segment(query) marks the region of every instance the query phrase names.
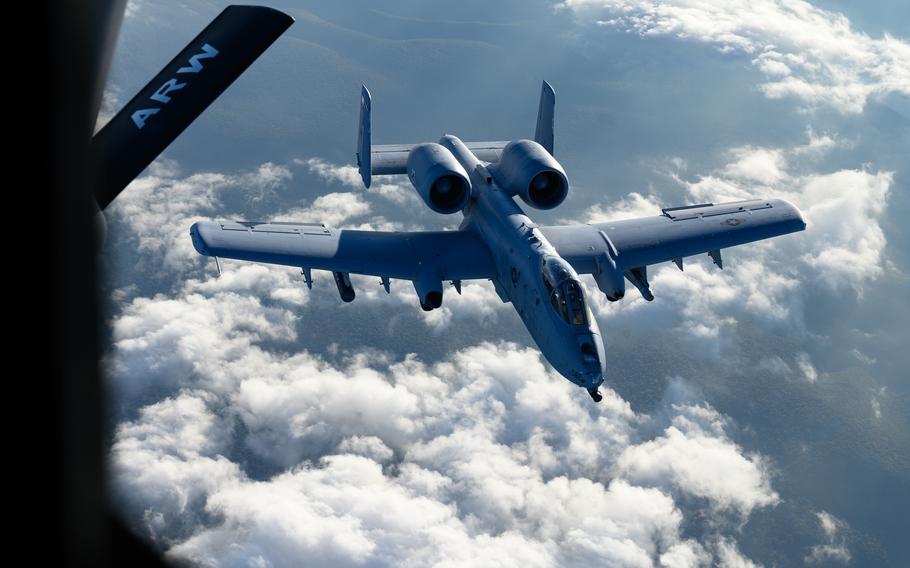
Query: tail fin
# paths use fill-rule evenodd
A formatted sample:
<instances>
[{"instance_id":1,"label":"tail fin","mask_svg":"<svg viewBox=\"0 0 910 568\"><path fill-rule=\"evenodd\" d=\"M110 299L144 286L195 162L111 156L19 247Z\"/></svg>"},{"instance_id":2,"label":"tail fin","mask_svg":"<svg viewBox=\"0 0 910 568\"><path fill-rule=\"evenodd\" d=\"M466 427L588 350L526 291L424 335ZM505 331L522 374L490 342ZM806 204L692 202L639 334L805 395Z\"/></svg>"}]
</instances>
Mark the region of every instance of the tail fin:
<instances>
[{"instance_id":1,"label":"tail fin","mask_svg":"<svg viewBox=\"0 0 910 568\"><path fill-rule=\"evenodd\" d=\"M554 155L554 129L555 93L552 87L545 79L542 83L535 137L535 141L539 143L552 155Z\"/></svg>"},{"instance_id":2,"label":"tail fin","mask_svg":"<svg viewBox=\"0 0 910 568\"><path fill-rule=\"evenodd\" d=\"M359 171L365 187L369 188L370 186L372 172L371 139L371 96L369 91L366 87L362 85L357 150L357 160Z\"/></svg>"},{"instance_id":3,"label":"tail fin","mask_svg":"<svg viewBox=\"0 0 910 568\"><path fill-rule=\"evenodd\" d=\"M95 194L98 205L103 209L194 120L294 22L293 18L277 10L255 6L228 6L92 138L92 150L95 170L98 178Z\"/></svg>"},{"instance_id":4,"label":"tail fin","mask_svg":"<svg viewBox=\"0 0 910 568\"><path fill-rule=\"evenodd\" d=\"M357 149L357 161L360 175L365 186L369 188L372 175L388 175L405 174L408 155L415 144L397 144L371 145L371 94L364 85L361 92L360 112ZM541 92L535 137L535 141L552 154L554 145L554 126L555 92L548 82L543 81ZM509 143L508 141L465 142L465 144L478 159L491 163L498 162L503 150Z\"/></svg>"}]
</instances>

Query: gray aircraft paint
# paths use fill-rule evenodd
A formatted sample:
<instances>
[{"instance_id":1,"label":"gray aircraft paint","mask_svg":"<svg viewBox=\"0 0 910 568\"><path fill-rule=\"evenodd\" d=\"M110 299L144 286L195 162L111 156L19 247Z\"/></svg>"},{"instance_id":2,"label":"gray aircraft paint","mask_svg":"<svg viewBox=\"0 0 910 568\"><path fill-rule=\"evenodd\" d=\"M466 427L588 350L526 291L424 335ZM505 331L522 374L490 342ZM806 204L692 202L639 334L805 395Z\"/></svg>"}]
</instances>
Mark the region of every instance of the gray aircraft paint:
<instances>
[{"instance_id":1,"label":"gray aircraft paint","mask_svg":"<svg viewBox=\"0 0 910 568\"><path fill-rule=\"evenodd\" d=\"M617 300L623 296L623 276L649 300L653 299L647 279L647 266L698 254L710 253L720 268L720 249L798 231L807 227L797 207L781 199L757 200L667 208L658 216L586 225L538 227L513 200L519 191L502 187L500 181L508 176L497 169L500 156L509 152L506 142L464 143L453 135L444 135L439 141L469 176L471 197L462 211L464 219L458 231L402 232L336 230L317 224L238 222L198 222L189 229L196 250L202 255L334 271L336 280L351 273L412 280L424 310L439 306L427 301L430 293L441 294L443 280L491 279L502 300L511 302L546 359L560 373L574 383L592 390L603 382L605 353L600 331L586 303L584 288L577 274L592 274L607 298ZM370 94L364 87L361 105L361 134L358 141L358 156L372 155L370 160L359 159L365 186L378 169L384 174L408 174L416 188L415 175L405 170L410 152L425 145L370 146ZM543 278L544 261L563 277L553 285L564 292L574 283L581 292L582 323L574 325L562 317ZM544 81L536 137L552 146L553 89ZM517 141L532 151L551 155L535 141ZM353 291L338 287L345 302L353 299Z\"/></svg>"}]
</instances>

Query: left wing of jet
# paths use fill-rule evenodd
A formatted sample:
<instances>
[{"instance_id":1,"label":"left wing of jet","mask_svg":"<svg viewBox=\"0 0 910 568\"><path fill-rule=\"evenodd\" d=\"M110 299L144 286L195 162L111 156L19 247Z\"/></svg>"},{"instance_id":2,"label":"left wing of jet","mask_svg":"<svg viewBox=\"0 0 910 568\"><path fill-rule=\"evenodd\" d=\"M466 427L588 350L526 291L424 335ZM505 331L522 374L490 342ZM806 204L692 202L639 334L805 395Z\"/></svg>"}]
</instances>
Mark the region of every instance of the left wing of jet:
<instances>
[{"instance_id":1,"label":"left wing of jet","mask_svg":"<svg viewBox=\"0 0 910 568\"><path fill-rule=\"evenodd\" d=\"M787 201L772 199L743 201L719 204L708 204L662 209L662 215L585 225L546 227L540 229L561 256L569 262L578 273L593 274L600 288L611 299L622 297L624 292L624 277L636 286L647 300L653 299L647 280L647 266L672 260L682 269L684 257L708 253L719 267L723 268L720 249L803 230L806 225L798 209Z\"/></svg>"},{"instance_id":2,"label":"left wing of jet","mask_svg":"<svg viewBox=\"0 0 910 568\"><path fill-rule=\"evenodd\" d=\"M416 281L421 278L439 281L495 278L495 264L486 245L474 233L466 231L396 232L329 229L321 224L266 222L245 222L205 221L195 223L190 231L195 249L202 255L331 271L344 274L352 273Z\"/></svg>"}]
</instances>

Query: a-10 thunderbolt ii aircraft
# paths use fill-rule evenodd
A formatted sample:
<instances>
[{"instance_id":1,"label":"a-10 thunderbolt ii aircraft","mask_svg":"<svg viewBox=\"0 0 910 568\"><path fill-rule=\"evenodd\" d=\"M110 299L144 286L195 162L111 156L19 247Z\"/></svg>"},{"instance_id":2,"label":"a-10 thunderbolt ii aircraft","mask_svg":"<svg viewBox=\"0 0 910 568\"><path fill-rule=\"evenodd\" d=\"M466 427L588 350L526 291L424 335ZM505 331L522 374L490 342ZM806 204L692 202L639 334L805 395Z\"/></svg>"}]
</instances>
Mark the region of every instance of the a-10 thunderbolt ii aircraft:
<instances>
[{"instance_id":1,"label":"a-10 thunderbolt ii aircraft","mask_svg":"<svg viewBox=\"0 0 910 568\"><path fill-rule=\"evenodd\" d=\"M781 199L759 199L719 204L703 204L663 209L660 215L592 224L542 227L533 222L514 201L516 196L535 209L553 209L562 203L570 189L566 173L554 157L554 90L543 82L534 140L467 142L447 133L436 143L401 145L371 145L371 93L362 88L357 161L365 186L369 187L372 175L406 174L426 206L441 214L464 214L458 231L393 232L332 229L321 224L265 222L197 222L190 231L196 251L204 255L301 267L308 286L312 285L311 269L331 270L342 300L350 303L355 297L349 273L378 276L388 292L390 279L411 280L423 310L439 309L443 301L443 281L451 281L459 294L463 280L490 279L503 302L511 302L549 363L568 380L586 389L595 402L602 400L598 388L604 379L606 357L599 327L591 312L579 274L591 274L601 292L612 302L624 297L627 280L649 301L654 300L647 278L647 266L673 260L681 270L684 257L707 252L721 269L723 248L803 230L806 226L797 207Z\"/></svg>"}]
</instances>

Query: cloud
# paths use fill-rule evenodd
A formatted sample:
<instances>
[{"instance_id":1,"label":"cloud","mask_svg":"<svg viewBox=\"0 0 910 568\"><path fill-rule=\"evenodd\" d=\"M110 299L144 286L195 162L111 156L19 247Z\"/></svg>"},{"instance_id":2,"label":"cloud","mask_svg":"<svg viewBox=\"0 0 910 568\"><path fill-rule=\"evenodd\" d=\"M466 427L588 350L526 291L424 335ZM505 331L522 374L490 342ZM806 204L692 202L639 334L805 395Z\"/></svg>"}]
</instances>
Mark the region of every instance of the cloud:
<instances>
[{"instance_id":1,"label":"cloud","mask_svg":"<svg viewBox=\"0 0 910 568\"><path fill-rule=\"evenodd\" d=\"M732 2L721 0L565 0L559 6L572 10L581 18L593 17L599 25L636 33L644 37L668 35L687 41L697 41L715 46L723 52L747 57L766 78L760 89L771 99L795 98L808 108L831 107L843 113L859 113L870 98L894 92L910 96L910 43L887 33L877 39L853 28L850 21L841 14L815 7L804 1L761 0Z\"/></svg>"},{"instance_id":2,"label":"cloud","mask_svg":"<svg viewBox=\"0 0 910 568\"><path fill-rule=\"evenodd\" d=\"M850 552L846 545L846 539L843 533L849 529L848 523L825 511L820 511L815 514L826 543L812 546L809 553L803 560L808 564L823 564L828 565L835 563L848 564L851 558Z\"/></svg>"},{"instance_id":3,"label":"cloud","mask_svg":"<svg viewBox=\"0 0 910 568\"><path fill-rule=\"evenodd\" d=\"M717 565L721 568L757 568L760 566L744 556L739 550L736 542L731 539L720 537L715 544L717 557Z\"/></svg>"},{"instance_id":4,"label":"cloud","mask_svg":"<svg viewBox=\"0 0 910 568\"><path fill-rule=\"evenodd\" d=\"M677 499L705 497L707 511L730 506L746 515L752 508L774 505L769 475L760 456L746 455L727 433L728 419L684 390L654 418L635 413L615 392L605 389L602 405L585 405L577 389L547 368L537 351L506 343L484 343L457 351L430 365L412 354L401 359L379 352L357 353L333 365L305 351L287 352L294 339L294 303L259 300L256 287L195 280L167 295L133 299L114 320L115 340L110 375L140 392L122 400L154 399L117 427L112 451L114 490L136 527L176 559L204 565L296 565L302 557L315 565L424 565L428 564L579 565L595 562L633 566L706 564L719 553L712 544L683 537L684 516ZM721 469L677 470L631 458L680 444ZM705 492L720 472L728 477L720 489ZM669 423L655 438L654 420Z\"/></svg>"},{"instance_id":5,"label":"cloud","mask_svg":"<svg viewBox=\"0 0 910 568\"><path fill-rule=\"evenodd\" d=\"M812 363L808 353L801 352L796 355L796 363L806 380L811 383L817 382L818 377L818 372Z\"/></svg>"},{"instance_id":6,"label":"cloud","mask_svg":"<svg viewBox=\"0 0 910 568\"><path fill-rule=\"evenodd\" d=\"M293 209L274 218L274 220L293 222L307 222L320 223L330 227L336 227L352 218L362 217L370 213L370 207L359 194L348 192L335 192L316 197L309 207Z\"/></svg>"},{"instance_id":7,"label":"cloud","mask_svg":"<svg viewBox=\"0 0 910 568\"><path fill-rule=\"evenodd\" d=\"M485 327L496 323L502 313L513 309L510 305L502 302L490 281L462 283L462 291L459 295L453 286L445 284L443 289L444 295L442 307L427 313L419 309L419 301L413 285L408 281L393 280L390 285L390 297L379 284L379 278L352 275L352 283L357 291L358 301L373 302L380 304L391 302L413 310L420 316L423 323L437 333L444 331L454 322Z\"/></svg>"},{"instance_id":8,"label":"cloud","mask_svg":"<svg viewBox=\"0 0 910 568\"><path fill-rule=\"evenodd\" d=\"M291 173L286 167L266 162L255 170L231 175L207 172L181 177L177 164L171 160L159 159L151 164L147 173L129 184L106 212L112 219L127 224L131 240L136 238L138 251L160 260L163 266L178 273L186 270L188 260L197 256L188 235L189 228L194 222L206 219L222 209L222 198L227 195L241 193L251 202L257 201L283 187L291 178Z\"/></svg>"},{"instance_id":9,"label":"cloud","mask_svg":"<svg viewBox=\"0 0 910 568\"><path fill-rule=\"evenodd\" d=\"M113 377L112 386L122 400L130 401L151 393L171 393L181 386L198 384L210 390L220 391L219 382L234 379L234 372L255 371L263 362L262 354L255 347L261 340L290 341L296 338L295 317L290 310L277 307L266 307L256 295L255 286L241 294L212 287L210 294L187 291L179 297L159 295L152 298L140 297L125 305L112 324L114 350L104 359L109 377ZM191 282L188 291L195 287Z\"/></svg>"},{"instance_id":10,"label":"cloud","mask_svg":"<svg viewBox=\"0 0 910 568\"><path fill-rule=\"evenodd\" d=\"M370 188L365 188L357 167L349 165L336 165L319 158L309 158L307 159L294 159L295 164L305 166L310 172L331 183L339 183L350 188L378 195L399 205L422 205L422 203L411 185L400 176L372 176Z\"/></svg>"},{"instance_id":11,"label":"cloud","mask_svg":"<svg viewBox=\"0 0 910 568\"><path fill-rule=\"evenodd\" d=\"M134 18L143 12L144 12L147 7L144 0L127 0L124 15L125 18Z\"/></svg>"},{"instance_id":12,"label":"cloud","mask_svg":"<svg viewBox=\"0 0 910 568\"><path fill-rule=\"evenodd\" d=\"M615 219L630 217L641 217L659 214L661 207L657 198L651 195L645 196L637 192L633 192L609 205L596 204L586 210L582 223L599 223ZM573 220L563 220L562 222L568 224Z\"/></svg>"},{"instance_id":13,"label":"cloud","mask_svg":"<svg viewBox=\"0 0 910 568\"><path fill-rule=\"evenodd\" d=\"M103 92L102 99L98 114L94 128L94 133L96 133L110 121L116 114L122 105L121 99L122 91L118 86L112 84L108 84Z\"/></svg>"},{"instance_id":14,"label":"cloud","mask_svg":"<svg viewBox=\"0 0 910 568\"><path fill-rule=\"evenodd\" d=\"M876 420L880 420L882 416L882 400L884 397L887 390L885 385L874 390L870 402L872 412L873 416Z\"/></svg>"},{"instance_id":15,"label":"cloud","mask_svg":"<svg viewBox=\"0 0 910 568\"><path fill-rule=\"evenodd\" d=\"M617 462L617 469L623 477L639 484L662 486L668 489L677 489L687 494L707 499L714 509L720 511L736 511L745 519L754 508L776 504L780 499L770 486L769 467L765 459L757 455L748 456L726 436L727 419L711 407L699 404L671 402L672 421L658 438L624 449ZM670 392L680 387L671 385Z\"/></svg>"},{"instance_id":16,"label":"cloud","mask_svg":"<svg viewBox=\"0 0 910 568\"><path fill-rule=\"evenodd\" d=\"M799 261L810 269L803 272L833 289L850 288L861 294L865 283L882 275L885 269L884 250L887 243L881 224L894 178L894 173L844 169L828 173L806 173L792 172L791 159L797 156L806 156L808 148L818 157L822 149L833 147L833 143L821 141L810 132L810 144L791 148L740 147L730 150L731 161L720 169L691 181L675 177L695 202L713 201L717 202L764 197L779 197L791 201L801 209L809 228L796 239L787 239L779 243L772 241L766 249L781 261Z\"/></svg>"},{"instance_id":17,"label":"cloud","mask_svg":"<svg viewBox=\"0 0 910 568\"><path fill-rule=\"evenodd\" d=\"M111 451L111 482L114 493L129 493L132 497L123 503L131 519L146 537L164 547L177 540L190 536L205 519L203 508L209 494L217 488L242 476L239 466L219 454L227 444L225 422L208 409L213 399L208 393L187 391L173 398L167 398L142 408L138 420L118 425Z\"/></svg>"}]
</instances>

